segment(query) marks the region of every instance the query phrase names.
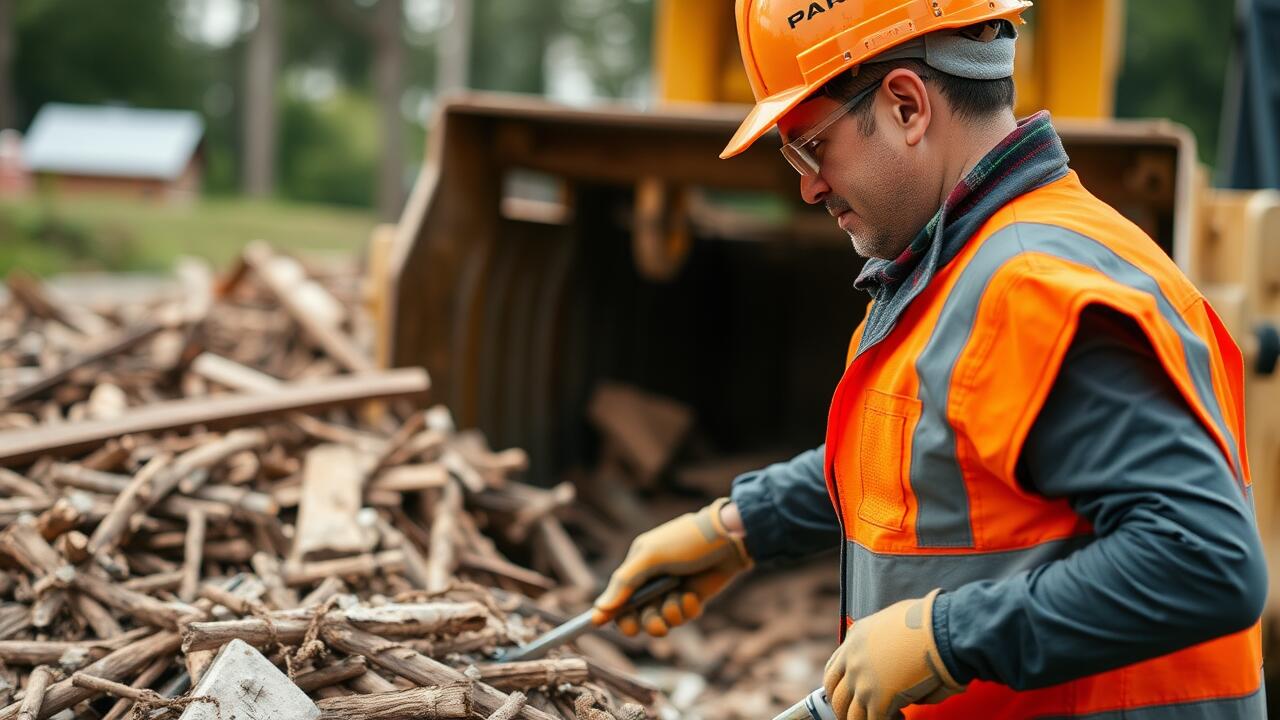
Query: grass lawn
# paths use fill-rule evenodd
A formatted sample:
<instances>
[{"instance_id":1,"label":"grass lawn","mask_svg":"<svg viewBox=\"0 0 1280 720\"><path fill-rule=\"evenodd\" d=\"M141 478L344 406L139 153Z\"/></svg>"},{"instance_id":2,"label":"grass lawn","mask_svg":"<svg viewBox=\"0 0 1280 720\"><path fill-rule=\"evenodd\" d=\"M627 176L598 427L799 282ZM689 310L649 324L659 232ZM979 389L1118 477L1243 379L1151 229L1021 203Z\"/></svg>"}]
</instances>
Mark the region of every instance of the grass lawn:
<instances>
[{"instance_id":1,"label":"grass lawn","mask_svg":"<svg viewBox=\"0 0 1280 720\"><path fill-rule=\"evenodd\" d=\"M225 267L249 240L264 239L280 249L305 254L341 252L358 253L363 249L376 220L371 210L234 198L203 199L186 206L171 206L142 201L107 197L0 197L0 276L17 267L41 275L72 271L165 271L177 256L190 255L206 258L217 268Z\"/></svg>"}]
</instances>

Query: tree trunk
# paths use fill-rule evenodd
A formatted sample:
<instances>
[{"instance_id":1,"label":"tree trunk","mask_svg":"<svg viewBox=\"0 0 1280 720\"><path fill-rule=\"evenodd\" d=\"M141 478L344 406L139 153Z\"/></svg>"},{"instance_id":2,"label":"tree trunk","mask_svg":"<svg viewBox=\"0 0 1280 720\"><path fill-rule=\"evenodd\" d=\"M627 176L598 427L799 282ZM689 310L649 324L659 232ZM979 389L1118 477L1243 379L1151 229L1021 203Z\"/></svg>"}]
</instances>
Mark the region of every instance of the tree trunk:
<instances>
[{"instance_id":1,"label":"tree trunk","mask_svg":"<svg viewBox=\"0 0 1280 720\"><path fill-rule=\"evenodd\" d=\"M442 98L451 93L463 90L469 86L469 71L473 10L473 0L453 0L453 14L448 27L443 29L438 39L436 96Z\"/></svg>"},{"instance_id":2,"label":"tree trunk","mask_svg":"<svg viewBox=\"0 0 1280 720\"><path fill-rule=\"evenodd\" d=\"M258 0L258 22L250 37L247 48L243 120L244 145L242 166L244 192L250 196L261 197L271 195L275 190L278 123L276 88L281 56L281 0Z\"/></svg>"},{"instance_id":3,"label":"tree trunk","mask_svg":"<svg viewBox=\"0 0 1280 720\"><path fill-rule=\"evenodd\" d=\"M402 37L402 2L398 0L379 0L374 9L373 30L375 40L374 81L381 123L382 144L376 192L378 214L382 220L395 221L400 211L404 193L403 184L405 141L404 122L401 117L400 105L403 92L406 49Z\"/></svg>"},{"instance_id":4,"label":"tree trunk","mask_svg":"<svg viewBox=\"0 0 1280 720\"><path fill-rule=\"evenodd\" d=\"M14 0L0 0L0 129L16 127L17 121L12 79L12 61L16 34L14 30Z\"/></svg>"}]
</instances>

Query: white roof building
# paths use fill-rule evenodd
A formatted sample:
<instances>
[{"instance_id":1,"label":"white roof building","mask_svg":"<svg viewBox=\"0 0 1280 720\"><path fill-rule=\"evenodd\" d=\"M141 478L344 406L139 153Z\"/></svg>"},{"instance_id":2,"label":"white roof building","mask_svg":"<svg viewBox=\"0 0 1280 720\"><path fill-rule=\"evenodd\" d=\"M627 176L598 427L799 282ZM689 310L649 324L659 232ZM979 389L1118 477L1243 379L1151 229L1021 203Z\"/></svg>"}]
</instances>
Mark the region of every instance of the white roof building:
<instances>
[{"instance_id":1,"label":"white roof building","mask_svg":"<svg viewBox=\"0 0 1280 720\"><path fill-rule=\"evenodd\" d=\"M112 106L92 106L50 103L40 109L29 128L23 144L22 160L31 172L103 177L138 178L172 181L183 175L195 155L204 131L203 119L192 111L140 109Z\"/></svg>"}]
</instances>

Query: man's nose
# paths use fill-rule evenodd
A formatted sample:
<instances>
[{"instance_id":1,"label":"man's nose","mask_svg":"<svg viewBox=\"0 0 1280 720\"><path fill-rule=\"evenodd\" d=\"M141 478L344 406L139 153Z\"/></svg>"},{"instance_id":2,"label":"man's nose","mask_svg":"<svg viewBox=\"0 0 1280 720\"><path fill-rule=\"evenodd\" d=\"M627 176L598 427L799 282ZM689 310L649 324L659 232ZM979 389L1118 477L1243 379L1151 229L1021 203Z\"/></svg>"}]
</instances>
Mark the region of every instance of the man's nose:
<instances>
[{"instance_id":1,"label":"man's nose","mask_svg":"<svg viewBox=\"0 0 1280 720\"><path fill-rule=\"evenodd\" d=\"M822 177L820 173L815 175L805 175L801 176L800 188L801 195L804 201L809 204L817 204L823 201L826 195L831 192L831 188Z\"/></svg>"}]
</instances>

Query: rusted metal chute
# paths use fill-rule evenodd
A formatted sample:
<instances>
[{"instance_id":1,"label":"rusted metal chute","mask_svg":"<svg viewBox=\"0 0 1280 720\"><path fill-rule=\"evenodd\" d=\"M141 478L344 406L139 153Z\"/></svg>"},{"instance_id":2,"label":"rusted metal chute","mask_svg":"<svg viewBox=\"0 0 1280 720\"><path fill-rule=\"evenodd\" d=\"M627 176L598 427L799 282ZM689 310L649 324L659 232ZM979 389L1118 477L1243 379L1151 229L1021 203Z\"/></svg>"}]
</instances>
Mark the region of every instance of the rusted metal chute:
<instances>
[{"instance_id":1,"label":"rusted metal chute","mask_svg":"<svg viewBox=\"0 0 1280 720\"><path fill-rule=\"evenodd\" d=\"M550 482L566 466L587 461L594 450L582 411L596 382L619 379L692 404L708 441L728 453L769 443L798 448L820 442L828 398L842 368L844 345L865 310L866 297L850 287L861 262L825 212L799 201L797 178L767 139L729 162L717 155L743 115L741 106L689 106L638 113L633 108L573 109L527 98L485 95L461 98L442 107L433 126L429 156L374 284L388 292L379 322L384 365L425 365L432 374L438 400L450 404L462 426L480 426L496 444L525 446L534 460L533 474ZM1195 148L1186 130L1168 122L1062 123L1059 128L1084 184L1138 223L1187 268L1193 263Z\"/></svg>"}]
</instances>

